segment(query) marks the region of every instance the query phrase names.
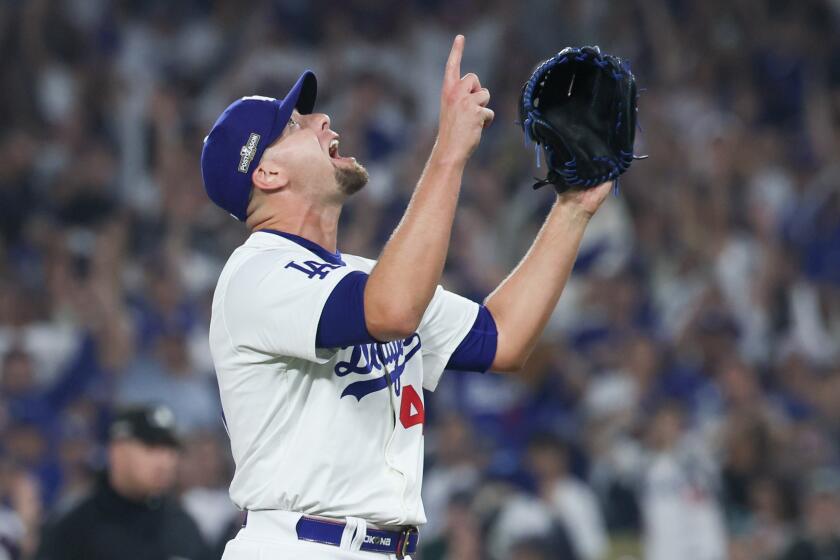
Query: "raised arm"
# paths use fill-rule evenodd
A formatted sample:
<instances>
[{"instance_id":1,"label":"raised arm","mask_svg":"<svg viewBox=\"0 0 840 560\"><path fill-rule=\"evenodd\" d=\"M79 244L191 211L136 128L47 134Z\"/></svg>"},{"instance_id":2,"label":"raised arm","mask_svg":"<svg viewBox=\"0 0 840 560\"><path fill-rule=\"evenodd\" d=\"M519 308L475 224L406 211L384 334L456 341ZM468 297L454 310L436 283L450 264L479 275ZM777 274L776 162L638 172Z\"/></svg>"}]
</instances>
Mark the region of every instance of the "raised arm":
<instances>
[{"instance_id":1,"label":"raised arm","mask_svg":"<svg viewBox=\"0 0 840 560\"><path fill-rule=\"evenodd\" d=\"M509 276L486 298L485 303L496 323L498 334L496 354L491 370L503 372L517 371L524 365L556 305L572 269L584 231L590 219L610 191L612 182L588 190L567 192L558 196L546 220L526 255Z\"/></svg>"},{"instance_id":2,"label":"raised arm","mask_svg":"<svg viewBox=\"0 0 840 560\"><path fill-rule=\"evenodd\" d=\"M373 338L383 341L405 338L416 330L440 280L446 258L464 168L469 157L479 143L483 128L491 123L494 115L487 107L490 97L489 91L482 87L477 76L471 73L461 77L460 65L465 39L460 35L455 38L446 66L441 94L441 107L437 140L403 217L384 249L366 284L364 295L365 324Z\"/></svg>"}]
</instances>

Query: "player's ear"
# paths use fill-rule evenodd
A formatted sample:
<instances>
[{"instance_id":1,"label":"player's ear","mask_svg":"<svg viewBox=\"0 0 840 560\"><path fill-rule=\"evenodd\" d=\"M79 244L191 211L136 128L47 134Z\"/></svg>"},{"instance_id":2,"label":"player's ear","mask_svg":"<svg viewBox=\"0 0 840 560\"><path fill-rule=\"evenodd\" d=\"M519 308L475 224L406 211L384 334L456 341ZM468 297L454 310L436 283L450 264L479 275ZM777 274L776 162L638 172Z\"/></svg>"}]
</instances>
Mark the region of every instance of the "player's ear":
<instances>
[{"instance_id":1,"label":"player's ear","mask_svg":"<svg viewBox=\"0 0 840 560\"><path fill-rule=\"evenodd\" d=\"M257 188L264 191L275 191L286 187L289 183L289 176L285 169L276 162L268 158L263 158L259 163L257 167L252 174L253 185Z\"/></svg>"}]
</instances>

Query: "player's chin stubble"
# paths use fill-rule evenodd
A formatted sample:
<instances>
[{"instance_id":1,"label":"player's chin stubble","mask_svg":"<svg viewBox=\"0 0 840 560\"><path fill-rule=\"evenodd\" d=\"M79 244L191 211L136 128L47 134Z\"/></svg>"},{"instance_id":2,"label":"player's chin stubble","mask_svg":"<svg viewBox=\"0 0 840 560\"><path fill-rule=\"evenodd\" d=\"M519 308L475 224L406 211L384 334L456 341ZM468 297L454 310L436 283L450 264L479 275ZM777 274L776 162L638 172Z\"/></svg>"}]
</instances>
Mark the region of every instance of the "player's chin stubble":
<instances>
[{"instance_id":1,"label":"player's chin stubble","mask_svg":"<svg viewBox=\"0 0 840 560\"><path fill-rule=\"evenodd\" d=\"M351 167L336 167L335 172L335 176L339 191L347 196L351 196L359 191L367 184L369 177L367 170L355 161Z\"/></svg>"}]
</instances>

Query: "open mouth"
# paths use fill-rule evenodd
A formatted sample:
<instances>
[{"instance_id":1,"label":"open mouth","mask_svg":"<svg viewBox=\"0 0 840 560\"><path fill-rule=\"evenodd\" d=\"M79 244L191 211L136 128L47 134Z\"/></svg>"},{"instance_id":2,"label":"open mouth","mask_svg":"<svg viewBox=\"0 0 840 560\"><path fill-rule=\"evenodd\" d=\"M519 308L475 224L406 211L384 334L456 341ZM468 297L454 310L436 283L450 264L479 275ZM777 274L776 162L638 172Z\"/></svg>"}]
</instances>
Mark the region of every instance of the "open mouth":
<instances>
[{"instance_id":1,"label":"open mouth","mask_svg":"<svg viewBox=\"0 0 840 560\"><path fill-rule=\"evenodd\" d=\"M330 158L338 162L346 162L355 161L355 158L349 157L344 157L339 154L339 142L338 138L334 138L329 142L328 149L328 153Z\"/></svg>"}]
</instances>

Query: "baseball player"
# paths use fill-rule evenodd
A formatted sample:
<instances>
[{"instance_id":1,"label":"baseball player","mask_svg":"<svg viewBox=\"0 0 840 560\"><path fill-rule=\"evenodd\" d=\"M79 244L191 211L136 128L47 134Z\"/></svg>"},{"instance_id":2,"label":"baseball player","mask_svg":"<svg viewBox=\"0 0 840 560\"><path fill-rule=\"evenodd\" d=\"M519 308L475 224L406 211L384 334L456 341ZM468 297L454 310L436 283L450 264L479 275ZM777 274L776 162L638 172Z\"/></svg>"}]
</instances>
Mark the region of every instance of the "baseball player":
<instances>
[{"instance_id":1,"label":"baseball player","mask_svg":"<svg viewBox=\"0 0 840 560\"><path fill-rule=\"evenodd\" d=\"M337 225L343 204L367 183L367 172L354 158L342 156L328 115L314 112L317 79L307 70L282 100L255 96L238 99L221 114L205 141L201 158L204 185L212 201L247 225L252 234L230 257L219 278L212 305L210 340L236 470L229 491L235 504L248 512L243 529L228 544L223 559L366 559L409 558L417 548L419 526L426 521L420 496L424 454L424 389L433 392L444 370L516 372L525 362L556 303L572 267L586 225L609 191L610 185L560 194L526 257L481 305L438 287L445 261L464 168L494 114L487 106L491 95L476 75L459 73L465 37L459 35L454 41L444 72L437 140L405 213L376 262L337 251Z\"/></svg>"}]
</instances>

